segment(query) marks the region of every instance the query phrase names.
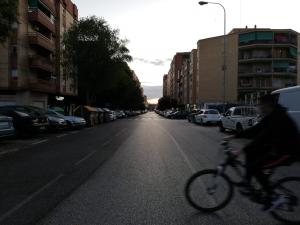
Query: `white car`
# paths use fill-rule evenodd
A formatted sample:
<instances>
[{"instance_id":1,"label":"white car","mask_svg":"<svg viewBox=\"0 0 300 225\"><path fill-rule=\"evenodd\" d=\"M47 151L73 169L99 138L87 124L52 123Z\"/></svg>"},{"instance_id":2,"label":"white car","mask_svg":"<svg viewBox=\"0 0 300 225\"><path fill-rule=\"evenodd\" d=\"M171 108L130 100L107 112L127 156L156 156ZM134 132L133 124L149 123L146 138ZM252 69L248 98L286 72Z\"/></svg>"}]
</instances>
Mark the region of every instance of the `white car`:
<instances>
[{"instance_id":1,"label":"white car","mask_svg":"<svg viewBox=\"0 0 300 225\"><path fill-rule=\"evenodd\" d=\"M300 100L299 102L300 96L300 86L296 86L294 87L286 88L274 91L272 94L277 99L279 104L286 108L291 118L294 120L298 127L298 131L300 132Z\"/></svg>"},{"instance_id":2,"label":"white car","mask_svg":"<svg viewBox=\"0 0 300 225\"><path fill-rule=\"evenodd\" d=\"M220 122L221 117L218 111L219 110L211 109L203 109L196 115L195 116L195 122L200 124L203 125L208 123L212 123L217 124Z\"/></svg>"},{"instance_id":3,"label":"white car","mask_svg":"<svg viewBox=\"0 0 300 225\"><path fill-rule=\"evenodd\" d=\"M232 130L238 132L238 133L254 125L258 117L258 113L256 107L248 106L240 106L236 107L233 107L228 110L221 118L220 127L220 131L224 133L225 129Z\"/></svg>"}]
</instances>

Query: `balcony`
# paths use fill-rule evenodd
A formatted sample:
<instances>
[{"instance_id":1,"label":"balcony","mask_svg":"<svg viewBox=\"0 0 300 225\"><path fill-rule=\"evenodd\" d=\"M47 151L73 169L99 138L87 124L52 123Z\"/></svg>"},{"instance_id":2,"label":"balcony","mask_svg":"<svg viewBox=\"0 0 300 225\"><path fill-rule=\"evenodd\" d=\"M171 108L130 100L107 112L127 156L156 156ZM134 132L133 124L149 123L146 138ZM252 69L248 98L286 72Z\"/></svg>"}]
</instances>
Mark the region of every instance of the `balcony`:
<instances>
[{"instance_id":1,"label":"balcony","mask_svg":"<svg viewBox=\"0 0 300 225\"><path fill-rule=\"evenodd\" d=\"M265 62L272 61L272 57L270 56L263 57L257 56L248 56L250 57L239 58L239 63L247 63L258 62L267 61Z\"/></svg>"},{"instance_id":2,"label":"balcony","mask_svg":"<svg viewBox=\"0 0 300 225\"><path fill-rule=\"evenodd\" d=\"M29 86L30 90L45 93L50 93L55 94L56 92L56 84L54 80L47 80L39 79L35 77L31 77L29 81Z\"/></svg>"},{"instance_id":3,"label":"balcony","mask_svg":"<svg viewBox=\"0 0 300 225\"><path fill-rule=\"evenodd\" d=\"M51 52L54 52L55 50L55 45L53 41L48 38L37 32L33 32L35 33L28 33L29 39L29 43L32 45L38 46L43 48Z\"/></svg>"},{"instance_id":4,"label":"balcony","mask_svg":"<svg viewBox=\"0 0 300 225\"><path fill-rule=\"evenodd\" d=\"M34 56L30 61L30 67L33 69L38 69L46 71L52 73L54 72L54 67L53 63L49 60L45 58L37 56Z\"/></svg>"},{"instance_id":5,"label":"balcony","mask_svg":"<svg viewBox=\"0 0 300 225\"><path fill-rule=\"evenodd\" d=\"M39 10L37 9L34 10L29 12L29 21L30 21L34 23L38 23L42 25L50 31L54 33L55 31L55 27L54 23L50 20L51 19Z\"/></svg>"},{"instance_id":6,"label":"balcony","mask_svg":"<svg viewBox=\"0 0 300 225\"><path fill-rule=\"evenodd\" d=\"M55 7L54 3L49 0L40 0L40 2L41 2L51 11L53 15L57 15L55 14L56 10L55 12Z\"/></svg>"}]
</instances>

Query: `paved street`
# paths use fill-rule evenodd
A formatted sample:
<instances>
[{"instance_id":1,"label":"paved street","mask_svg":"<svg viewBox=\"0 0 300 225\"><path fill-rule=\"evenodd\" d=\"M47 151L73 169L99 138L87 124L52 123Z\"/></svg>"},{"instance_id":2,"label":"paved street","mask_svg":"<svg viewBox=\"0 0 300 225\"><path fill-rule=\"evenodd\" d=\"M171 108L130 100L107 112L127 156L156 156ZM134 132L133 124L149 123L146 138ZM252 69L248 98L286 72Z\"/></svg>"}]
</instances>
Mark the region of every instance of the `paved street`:
<instances>
[{"instance_id":1,"label":"paved street","mask_svg":"<svg viewBox=\"0 0 300 225\"><path fill-rule=\"evenodd\" d=\"M260 212L260 206L250 202L246 199L241 197L237 192L232 202L224 210L211 214L205 214L197 211L188 205L183 193L185 182L195 171L207 168L212 168L220 160L219 143L223 136L215 126L202 127L189 123L185 120L167 120L153 113L148 113L137 117L120 120L88 129L59 135L53 135L46 141L38 143L1 159L0 163L1 187L0 224L35 224L38 219L44 218L37 223L41 225L55 225L59 224L68 225L81 224L96 225L153 224L170 225L197 224L249 224L264 225L279 224L268 215ZM300 172L295 168L283 168L280 174ZM235 144L241 147L241 142Z\"/></svg>"}]
</instances>

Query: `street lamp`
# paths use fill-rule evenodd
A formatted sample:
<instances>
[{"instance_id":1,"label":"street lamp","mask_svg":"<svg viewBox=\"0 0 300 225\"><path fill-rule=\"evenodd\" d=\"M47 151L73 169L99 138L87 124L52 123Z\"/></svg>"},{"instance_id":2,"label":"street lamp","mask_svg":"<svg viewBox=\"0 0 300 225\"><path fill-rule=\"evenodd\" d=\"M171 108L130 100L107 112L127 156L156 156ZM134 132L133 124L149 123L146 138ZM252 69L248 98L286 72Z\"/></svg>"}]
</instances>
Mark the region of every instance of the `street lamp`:
<instances>
[{"instance_id":1,"label":"street lamp","mask_svg":"<svg viewBox=\"0 0 300 225\"><path fill-rule=\"evenodd\" d=\"M200 0L199 5L214 4L219 5L223 8L224 14L224 34L223 36L224 40L223 49L224 47L223 54L223 64L222 68L223 72L223 101L225 104L226 98L225 93L225 86L226 70L226 12L225 8L222 4L215 2L211 2L201 1ZM225 108L225 105L224 106Z\"/></svg>"}]
</instances>

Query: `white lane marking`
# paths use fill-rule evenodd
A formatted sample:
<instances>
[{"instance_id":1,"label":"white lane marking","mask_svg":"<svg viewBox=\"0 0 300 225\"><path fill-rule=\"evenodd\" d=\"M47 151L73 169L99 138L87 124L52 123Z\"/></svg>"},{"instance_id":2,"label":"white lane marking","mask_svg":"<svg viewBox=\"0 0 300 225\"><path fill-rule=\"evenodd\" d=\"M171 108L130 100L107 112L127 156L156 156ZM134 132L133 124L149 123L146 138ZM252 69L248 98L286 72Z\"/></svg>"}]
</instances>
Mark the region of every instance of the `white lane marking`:
<instances>
[{"instance_id":1,"label":"white lane marking","mask_svg":"<svg viewBox=\"0 0 300 225\"><path fill-rule=\"evenodd\" d=\"M97 152L95 151L90 152L88 155L87 155L77 162L74 164L77 166L81 164L83 162L88 159L94 154Z\"/></svg>"},{"instance_id":2,"label":"white lane marking","mask_svg":"<svg viewBox=\"0 0 300 225\"><path fill-rule=\"evenodd\" d=\"M188 158L186 154L185 154L183 150L178 143L171 133L168 132L168 131L161 127L161 128L171 139L174 143L177 149L182 156L184 160L185 161L192 172L193 174L197 172L197 171L193 166L191 162ZM224 217L225 215L226 217L226 213L224 212L217 212L220 214ZM214 198L210 198L210 201L214 203L216 202ZM202 186L206 189L206 185L202 182L201 181Z\"/></svg>"},{"instance_id":3,"label":"white lane marking","mask_svg":"<svg viewBox=\"0 0 300 225\"><path fill-rule=\"evenodd\" d=\"M33 145L37 145L48 141L48 139L46 139L32 143L30 144Z\"/></svg>"},{"instance_id":4,"label":"white lane marking","mask_svg":"<svg viewBox=\"0 0 300 225\"><path fill-rule=\"evenodd\" d=\"M0 152L0 156L3 155L8 154L6 153L16 152L20 150L19 148L12 148L14 149L10 149Z\"/></svg>"},{"instance_id":5,"label":"white lane marking","mask_svg":"<svg viewBox=\"0 0 300 225\"><path fill-rule=\"evenodd\" d=\"M124 128L116 134L114 135L117 137L121 135L122 133L126 131L126 128Z\"/></svg>"},{"instance_id":6,"label":"white lane marking","mask_svg":"<svg viewBox=\"0 0 300 225\"><path fill-rule=\"evenodd\" d=\"M184 160L187 164L191 171L194 173L197 171L193 166L191 162L188 158L186 154L185 154L183 150L180 146L176 140L173 136L173 135L169 133L169 132L162 128L165 132L168 135L175 145L178 151L182 156Z\"/></svg>"},{"instance_id":7,"label":"white lane marking","mask_svg":"<svg viewBox=\"0 0 300 225\"><path fill-rule=\"evenodd\" d=\"M112 140L113 139L111 139L107 141L102 144L103 147L107 146Z\"/></svg>"},{"instance_id":8,"label":"white lane marking","mask_svg":"<svg viewBox=\"0 0 300 225\"><path fill-rule=\"evenodd\" d=\"M8 211L0 217L0 222L1 222L14 213L26 204L28 203L34 198L42 192L48 188L52 185L56 183L58 180L64 176L64 174L61 174L49 182L37 191L32 194L24 200Z\"/></svg>"},{"instance_id":9,"label":"white lane marking","mask_svg":"<svg viewBox=\"0 0 300 225\"><path fill-rule=\"evenodd\" d=\"M72 131L69 133L74 134L79 133L79 131Z\"/></svg>"},{"instance_id":10,"label":"white lane marking","mask_svg":"<svg viewBox=\"0 0 300 225\"><path fill-rule=\"evenodd\" d=\"M62 135L58 135L55 137L60 138L64 137L70 134L60 134Z\"/></svg>"}]
</instances>

